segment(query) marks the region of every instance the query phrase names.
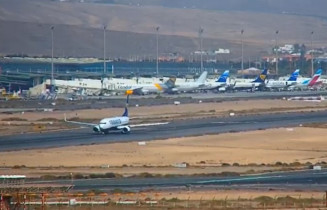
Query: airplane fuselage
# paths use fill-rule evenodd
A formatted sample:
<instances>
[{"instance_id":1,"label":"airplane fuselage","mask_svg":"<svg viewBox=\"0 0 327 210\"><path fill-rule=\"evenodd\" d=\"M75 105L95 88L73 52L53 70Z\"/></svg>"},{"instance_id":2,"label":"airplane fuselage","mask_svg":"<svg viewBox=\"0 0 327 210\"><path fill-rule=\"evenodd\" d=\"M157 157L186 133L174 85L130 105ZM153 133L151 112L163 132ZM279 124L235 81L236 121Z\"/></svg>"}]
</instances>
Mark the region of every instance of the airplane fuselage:
<instances>
[{"instance_id":1,"label":"airplane fuselage","mask_svg":"<svg viewBox=\"0 0 327 210\"><path fill-rule=\"evenodd\" d=\"M130 130L129 125L128 127L129 121L129 117L121 116L123 117L118 117L108 118L102 119L99 124L93 127L93 130L94 132L107 133L111 130L120 130L124 133L128 133Z\"/></svg>"}]
</instances>

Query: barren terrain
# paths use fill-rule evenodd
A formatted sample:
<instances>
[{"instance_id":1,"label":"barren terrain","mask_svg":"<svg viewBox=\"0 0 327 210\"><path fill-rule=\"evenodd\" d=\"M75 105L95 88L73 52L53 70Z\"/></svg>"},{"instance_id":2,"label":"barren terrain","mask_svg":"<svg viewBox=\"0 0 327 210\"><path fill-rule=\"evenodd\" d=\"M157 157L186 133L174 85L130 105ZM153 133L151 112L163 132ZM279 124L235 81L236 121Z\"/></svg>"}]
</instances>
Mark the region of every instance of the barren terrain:
<instances>
[{"instance_id":1,"label":"barren terrain","mask_svg":"<svg viewBox=\"0 0 327 210\"><path fill-rule=\"evenodd\" d=\"M120 57L129 58L133 56L146 56L155 55L155 27L160 25L160 54L177 52L187 56L199 48L197 39L199 26L204 28L204 38L203 47L207 50L215 50L219 48L228 48L232 50L233 58L238 58L240 54L240 30L245 29L244 39L247 56L256 57L269 52L274 42L275 36L275 30L279 29L279 43L301 43L309 45L310 31L315 31L315 36L313 45L321 47L326 39L326 20L315 15L323 13L316 12L323 3L306 3L302 2L300 8L304 15L287 13L289 7L295 7L290 2L287 7L284 2L278 12L265 12L261 8L256 11L242 11L242 4L236 2L237 8L226 11L190 8L169 8L154 6L98 4L88 4L52 1L28 0L0 0L0 25L3 31L0 36L0 53L5 54L51 55L50 26L55 25L55 47L54 54L61 57L70 56L78 57L83 56L102 57L102 51L98 49L102 44L102 31L103 25L107 25L109 30L114 32L108 35L108 57ZM308 11L314 7L317 9Z\"/></svg>"}]
</instances>

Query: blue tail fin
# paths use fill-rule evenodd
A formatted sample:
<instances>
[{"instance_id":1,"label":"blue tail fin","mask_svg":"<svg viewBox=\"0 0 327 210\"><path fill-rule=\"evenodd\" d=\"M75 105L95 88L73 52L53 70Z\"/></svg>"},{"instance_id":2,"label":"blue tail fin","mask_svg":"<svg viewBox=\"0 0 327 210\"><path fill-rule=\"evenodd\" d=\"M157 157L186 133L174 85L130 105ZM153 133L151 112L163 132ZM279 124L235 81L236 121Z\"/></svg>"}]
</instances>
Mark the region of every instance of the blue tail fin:
<instances>
[{"instance_id":1,"label":"blue tail fin","mask_svg":"<svg viewBox=\"0 0 327 210\"><path fill-rule=\"evenodd\" d=\"M226 83L227 81L228 76L229 78L229 70L225 70L227 71L224 71L222 75L220 76L216 82Z\"/></svg>"},{"instance_id":2,"label":"blue tail fin","mask_svg":"<svg viewBox=\"0 0 327 210\"><path fill-rule=\"evenodd\" d=\"M268 70L266 69L265 68L262 72L253 82L258 83L264 83L267 77Z\"/></svg>"},{"instance_id":3,"label":"blue tail fin","mask_svg":"<svg viewBox=\"0 0 327 210\"><path fill-rule=\"evenodd\" d=\"M124 117L128 117L128 107L129 99L129 95L127 95L126 103L125 108L125 110L122 116Z\"/></svg>"},{"instance_id":4,"label":"blue tail fin","mask_svg":"<svg viewBox=\"0 0 327 210\"><path fill-rule=\"evenodd\" d=\"M315 74L316 75L321 75L322 73L322 69L318 69Z\"/></svg>"},{"instance_id":5,"label":"blue tail fin","mask_svg":"<svg viewBox=\"0 0 327 210\"><path fill-rule=\"evenodd\" d=\"M297 81L297 77L299 76L299 71L301 70L298 69L294 71L288 80L289 81L295 81L293 82Z\"/></svg>"}]
</instances>

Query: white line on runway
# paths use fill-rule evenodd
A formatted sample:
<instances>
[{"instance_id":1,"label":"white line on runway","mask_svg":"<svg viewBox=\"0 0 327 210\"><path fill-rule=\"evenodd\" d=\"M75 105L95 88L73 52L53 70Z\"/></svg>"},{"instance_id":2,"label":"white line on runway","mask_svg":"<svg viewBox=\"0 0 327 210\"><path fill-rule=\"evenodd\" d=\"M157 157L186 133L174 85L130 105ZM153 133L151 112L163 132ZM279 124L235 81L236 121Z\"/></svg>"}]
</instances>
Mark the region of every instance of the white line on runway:
<instances>
[{"instance_id":1,"label":"white line on runway","mask_svg":"<svg viewBox=\"0 0 327 210\"><path fill-rule=\"evenodd\" d=\"M255 121L249 122L225 122L221 121L219 122L210 122L213 124L251 124L254 123L252 124L259 123Z\"/></svg>"},{"instance_id":2,"label":"white line on runway","mask_svg":"<svg viewBox=\"0 0 327 210\"><path fill-rule=\"evenodd\" d=\"M238 181L255 180L264 179L277 178L281 178L285 176L279 175L277 176L270 176L256 177L252 177L238 178L228 179L214 180L202 181L196 182L201 184L212 183L227 182Z\"/></svg>"},{"instance_id":3,"label":"white line on runway","mask_svg":"<svg viewBox=\"0 0 327 210\"><path fill-rule=\"evenodd\" d=\"M164 122L160 123L150 123L140 124L130 125L130 127L145 127L149 126L164 125L171 123L169 122Z\"/></svg>"}]
</instances>

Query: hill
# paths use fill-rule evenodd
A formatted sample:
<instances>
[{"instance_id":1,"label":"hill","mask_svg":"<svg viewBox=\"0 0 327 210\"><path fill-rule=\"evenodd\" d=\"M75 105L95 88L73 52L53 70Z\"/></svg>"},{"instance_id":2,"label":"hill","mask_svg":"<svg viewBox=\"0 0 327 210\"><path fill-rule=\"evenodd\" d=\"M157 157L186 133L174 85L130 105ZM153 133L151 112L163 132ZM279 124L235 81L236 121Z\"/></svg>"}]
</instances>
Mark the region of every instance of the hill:
<instances>
[{"instance_id":1,"label":"hill","mask_svg":"<svg viewBox=\"0 0 327 210\"><path fill-rule=\"evenodd\" d=\"M312 14L322 9L318 4L325 5L323 1L317 0L308 2L303 0L286 0L287 4L280 0L273 1L265 0L255 0L251 3L247 0L237 0L227 1L223 4L212 0L204 0L202 5L198 0L185 1L155 0L140 1L134 0L113 1L102 0L101 3L92 3L66 2L39 0L0 0L0 25L1 29L0 38L0 54L7 54L19 53L33 55L50 55L50 27L54 24L55 30L56 56L101 56L102 48L103 25L107 25L110 31L108 37L108 52L111 57L155 56L155 27L160 25L160 53L177 52L187 55L198 49L198 27L204 28L204 49L231 48L233 53L231 57L236 58L240 56L241 28L245 30L244 37L248 56L255 57L270 50L275 42L275 31L279 30L278 38L280 43L310 43L310 32L315 30L314 39L314 45L319 46L324 43L327 38L327 24L324 18L313 16ZM305 8L312 6L312 2L320 2L303 14L305 15L295 15L298 7ZM284 8L291 8L290 4L295 7L289 12L279 12ZM261 9L273 4L276 5L270 9Z\"/></svg>"}]
</instances>

